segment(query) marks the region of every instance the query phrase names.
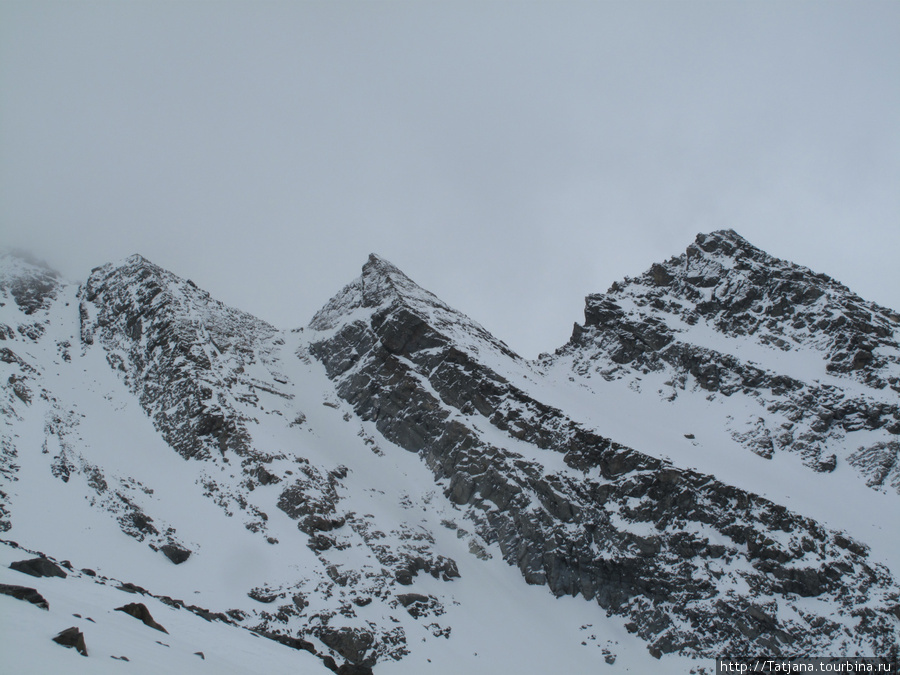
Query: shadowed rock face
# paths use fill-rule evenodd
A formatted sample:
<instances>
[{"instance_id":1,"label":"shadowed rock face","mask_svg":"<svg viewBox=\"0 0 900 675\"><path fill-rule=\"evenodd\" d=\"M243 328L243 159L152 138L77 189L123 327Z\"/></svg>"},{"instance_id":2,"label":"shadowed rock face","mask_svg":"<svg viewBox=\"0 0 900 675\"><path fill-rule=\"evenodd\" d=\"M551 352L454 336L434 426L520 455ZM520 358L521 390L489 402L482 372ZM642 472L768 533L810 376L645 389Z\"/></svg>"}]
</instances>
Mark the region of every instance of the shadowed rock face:
<instances>
[{"instance_id":1,"label":"shadowed rock face","mask_svg":"<svg viewBox=\"0 0 900 675\"><path fill-rule=\"evenodd\" d=\"M186 561L191 555L191 551L181 546L173 544L167 544L160 547L160 551L170 560L177 565Z\"/></svg>"},{"instance_id":2,"label":"shadowed rock face","mask_svg":"<svg viewBox=\"0 0 900 675\"><path fill-rule=\"evenodd\" d=\"M518 363L518 358L463 315L456 314L380 258L372 256L361 277L336 296L311 322L325 336L311 348L336 384L338 393L390 440L422 456L451 500L464 507L486 541L498 543L508 563L518 566L528 583L547 584L555 594L578 594L632 620L637 633L660 652L681 651L707 656L730 651L810 650L842 640L841 625L828 617L832 612L853 613L873 602L882 608L859 626L862 644L886 646L897 636L897 621L889 609L899 593L886 570L868 561L865 548L777 505L694 472L680 470L579 427L563 413L528 396L490 365L500 359ZM798 597L816 597L830 609L821 613L801 611L794 620L780 619L775 607L794 607ZM525 441L539 457L562 456L563 468L554 470L515 451ZM589 326L616 320L613 309L598 306ZM647 349L660 349L673 341L662 332L646 340ZM659 283L672 283L671 273L656 272ZM484 438L484 423L503 433Z\"/></svg>"}]
</instances>

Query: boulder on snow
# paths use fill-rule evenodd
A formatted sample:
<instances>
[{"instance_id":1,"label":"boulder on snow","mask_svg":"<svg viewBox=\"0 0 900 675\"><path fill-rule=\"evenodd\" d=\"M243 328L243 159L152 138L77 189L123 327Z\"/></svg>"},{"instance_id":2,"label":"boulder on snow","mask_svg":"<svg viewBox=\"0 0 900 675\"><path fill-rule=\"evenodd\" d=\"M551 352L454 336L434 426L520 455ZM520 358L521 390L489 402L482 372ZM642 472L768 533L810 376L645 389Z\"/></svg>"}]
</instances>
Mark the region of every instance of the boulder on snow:
<instances>
[{"instance_id":1,"label":"boulder on snow","mask_svg":"<svg viewBox=\"0 0 900 675\"><path fill-rule=\"evenodd\" d=\"M130 582L125 582L116 587L118 589L129 593L136 594L148 595L149 591L137 585Z\"/></svg>"},{"instance_id":2,"label":"boulder on snow","mask_svg":"<svg viewBox=\"0 0 900 675\"><path fill-rule=\"evenodd\" d=\"M191 556L192 552L189 550L177 544L170 543L161 546L159 550L172 562L177 565L183 563Z\"/></svg>"},{"instance_id":3,"label":"boulder on snow","mask_svg":"<svg viewBox=\"0 0 900 675\"><path fill-rule=\"evenodd\" d=\"M154 620L147 607L142 603L130 603L130 604L117 608L116 611L121 611L140 620L147 626L168 634L168 632L165 628Z\"/></svg>"},{"instance_id":4,"label":"boulder on snow","mask_svg":"<svg viewBox=\"0 0 900 675\"><path fill-rule=\"evenodd\" d=\"M83 633L78 628L73 626L60 632L53 640L56 643L66 647L70 647L76 649L82 655L87 657L88 655Z\"/></svg>"},{"instance_id":5,"label":"boulder on snow","mask_svg":"<svg viewBox=\"0 0 900 675\"><path fill-rule=\"evenodd\" d=\"M405 608L415 603L428 603L429 597L425 595L414 593L409 593L407 594L401 594L397 595L397 599Z\"/></svg>"},{"instance_id":6,"label":"boulder on snow","mask_svg":"<svg viewBox=\"0 0 900 675\"><path fill-rule=\"evenodd\" d=\"M8 595L17 599L28 601L43 609L49 609L49 604L45 598L38 593L36 589L27 587L14 585L0 584L0 594Z\"/></svg>"},{"instance_id":7,"label":"boulder on snow","mask_svg":"<svg viewBox=\"0 0 900 675\"><path fill-rule=\"evenodd\" d=\"M33 559L14 562L10 564L9 568L35 577L57 577L66 578L67 574L58 566L45 558L35 558Z\"/></svg>"}]
</instances>

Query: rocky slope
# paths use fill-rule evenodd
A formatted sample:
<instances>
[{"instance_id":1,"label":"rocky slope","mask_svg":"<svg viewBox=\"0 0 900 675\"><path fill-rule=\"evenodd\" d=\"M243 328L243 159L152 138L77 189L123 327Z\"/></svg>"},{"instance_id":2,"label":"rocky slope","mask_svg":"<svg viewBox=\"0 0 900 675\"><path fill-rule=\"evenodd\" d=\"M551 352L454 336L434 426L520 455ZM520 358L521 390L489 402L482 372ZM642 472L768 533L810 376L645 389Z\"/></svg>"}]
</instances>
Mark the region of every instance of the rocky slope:
<instances>
[{"instance_id":1,"label":"rocky slope","mask_svg":"<svg viewBox=\"0 0 900 675\"><path fill-rule=\"evenodd\" d=\"M592 671L601 666L682 672L722 653L813 653L887 655L900 641L900 554L875 545L860 515L835 528L816 501L730 483L641 432L642 422L619 414L618 426L584 413L609 386L636 389L653 377L671 382L652 399L665 407L701 397L746 398L761 410L718 420L739 447L750 447L760 478L782 450L798 451L809 465L840 479L847 464L882 495L858 480L846 493L867 504L865 493L896 502L897 345L894 314L854 297L837 283L765 255L731 232L699 238L688 254L588 300L587 321L555 355L531 364L377 256L302 329L281 332L138 256L95 269L82 286L68 285L37 263L9 254L0 261L0 395L5 423L0 431L0 521L5 559L41 555L68 565L69 577L32 586L52 607L81 605L107 613L135 600L114 598L138 592L157 619L164 606L230 630L270 638L256 642L274 663L345 672L494 672L498 669ZM809 355L827 354L816 382L808 379ZM27 593L0 598L19 616ZM0 583L27 587L14 569L3 571ZM864 439L856 452L840 450L853 433ZM89 653L97 629L81 621ZM26 662L24 651L7 642L2 649ZM544 638L522 646L522 632ZM309 660L289 661L299 648Z\"/></svg>"},{"instance_id":2,"label":"rocky slope","mask_svg":"<svg viewBox=\"0 0 900 675\"><path fill-rule=\"evenodd\" d=\"M532 398L515 380L528 379L529 369L496 340L414 284L388 262L372 256L359 279L347 287L314 318L310 326L328 334L310 348L337 383L337 391L363 419L371 420L385 437L422 456L451 500L464 507L484 540L497 543L506 561L518 566L528 583L547 584L554 594L579 594L612 613L624 615L655 654L673 651L709 656L726 651L848 649L884 649L896 639L896 589L887 570L865 561L865 547L766 500L619 445L576 424L561 411ZM874 630L854 647L845 638L845 627L858 638L864 623ZM817 599L823 612L810 613L803 597ZM865 606L866 620L833 621L838 616L858 616ZM867 589L862 595L847 595L847 586ZM881 590L869 596L874 579Z\"/></svg>"}]
</instances>

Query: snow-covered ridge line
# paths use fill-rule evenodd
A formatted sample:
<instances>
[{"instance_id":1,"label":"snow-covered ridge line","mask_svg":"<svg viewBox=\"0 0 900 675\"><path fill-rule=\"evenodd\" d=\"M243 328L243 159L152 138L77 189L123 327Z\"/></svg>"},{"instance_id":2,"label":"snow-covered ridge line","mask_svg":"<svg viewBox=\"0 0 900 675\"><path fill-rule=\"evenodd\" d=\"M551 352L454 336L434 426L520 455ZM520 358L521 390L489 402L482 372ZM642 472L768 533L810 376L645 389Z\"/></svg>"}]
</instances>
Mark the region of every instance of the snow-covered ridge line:
<instances>
[{"instance_id":1,"label":"snow-covered ridge line","mask_svg":"<svg viewBox=\"0 0 900 675\"><path fill-rule=\"evenodd\" d=\"M892 317L850 297L844 312L824 315L842 297L805 291L810 276L758 251L731 232L698 237L684 276L668 262L606 297L593 297L578 339L538 365L523 361L493 336L377 256L313 318L309 328L283 333L137 256L95 270L81 289L61 283L28 262L0 276L0 398L6 423L0 430L0 521L21 545L74 560L221 614L245 628L310 644L343 673L494 672L500 670L594 672L599 666L684 673L698 656L763 650L878 655L900 640L900 552L880 540L859 491L888 490L893 479L892 334L880 330ZM849 500L839 517L807 488L792 449ZM829 324L811 332L811 314L820 312ZM834 347L873 355L840 359ZM796 298L794 311L776 301L778 293ZM799 367L786 359L800 353L810 358ZM545 638L521 645L522 633Z\"/></svg>"}]
</instances>

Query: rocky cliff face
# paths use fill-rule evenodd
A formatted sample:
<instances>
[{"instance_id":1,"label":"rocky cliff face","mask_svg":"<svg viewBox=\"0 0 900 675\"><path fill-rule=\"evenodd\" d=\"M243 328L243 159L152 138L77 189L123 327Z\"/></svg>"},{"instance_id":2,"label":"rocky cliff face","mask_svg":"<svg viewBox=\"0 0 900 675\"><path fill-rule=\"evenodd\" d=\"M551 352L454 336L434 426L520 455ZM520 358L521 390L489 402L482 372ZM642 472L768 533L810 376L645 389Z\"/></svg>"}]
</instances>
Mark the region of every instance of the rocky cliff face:
<instances>
[{"instance_id":1,"label":"rocky cliff face","mask_svg":"<svg viewBox=\"0 0 900 675\"><path fill-rule=\"evenodd\" d=\"M194 285L137 256L96 269L81 287L60 282L51 271L15 256L4 258L0 276L0 399L6 423L0 431L0 529L17 539L1 549L70 557L70 579L98 586L98 594L132 593L318 656L322 665L349 674L400 661L417 673L427 655L439 654L478 673L503 669L458 643L489 605L545 587L547 597L579 597L579 606L541 605L536 627L581 613L592 618L572 630L577 634L595 623L623 641L640 639L642 658L657 658L680 673L687 658L754 652L883 655L900 643L900 560L871 551L865 538L833 528L803 501L780 502L669 458L668 448L627 444L564 403L572 391L590 398L659 380L658 406L698 397L752 402L752 413L719 420L761 466L782 451L798 452L818 471L857 470L871 487L894 494L898 480L896 315L858 299L835 282L766 255L729 231L700 237L687 253L587 301L586 320L566 346L539 363L528 363L478 325L417 285L386 260L371 255L360 276L330 300L305 329L284 332L215 300ZM598 655L570 655L566 640L548 646L575 671L616 661L616 642L609 638ZM138 572L117 563L120 547L131 561L149 560ZM120 565L105 576L86 569Z\"/></svg>"},{"instance_id":2,"label":"rocky cliff face","mask_svg":"<svg viewBox=\"0 0 900 675\"><path fill-rule=\"evenodd\" d=\"M258 362L262 367L271 366L271 354L276 345L276 330L253 316L225 306L194 286L135 254L119 266L108 265L94 270L80 293L81 340L87 345L99 340L112 367L120 373L169 444L185 457L223 455L228 451L244 456L250 451L246 429L247 418L237 412L239 402L255 403L259 389L279 392L278 374L270 372L262 382L247 371Z\"/></svg>"},{"instance_id":3,"label":"rocky cliff face","mask_svg":"<svg viewBox=\"0 0 900 675\"><path fill-rule=\"evenodd\" d=\"M528 583L548 585L554 594L579 594L626 618L655 654L677 651L709 656L726 651L815 651L837 643L845 649L883 648L896 639L897 590L887 570L866 560L865 547L766 500L642 454L582 428L560 411L533 398L515 381L528 378L532 371L471 321L451 311L386 262L373 256L360 277L332 300L310 325L327 335L310 346L337 384L337 391L363 419L370 420L387 439L422 456L449 498L465 510L484 540L497 543L505 559L519 568ZM849 586L865 588L863 595L848 595L842 584L855 576ZM810 613L804 597L820 601L823 612ZM862 642L851 648L845 627ZM864 610L865 620L852 619Z\"/></svg>"}]
</instances>

